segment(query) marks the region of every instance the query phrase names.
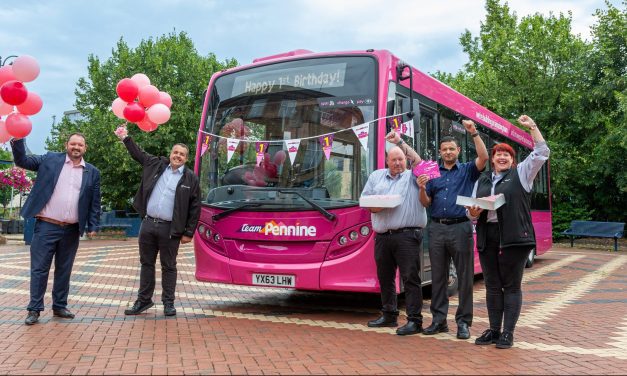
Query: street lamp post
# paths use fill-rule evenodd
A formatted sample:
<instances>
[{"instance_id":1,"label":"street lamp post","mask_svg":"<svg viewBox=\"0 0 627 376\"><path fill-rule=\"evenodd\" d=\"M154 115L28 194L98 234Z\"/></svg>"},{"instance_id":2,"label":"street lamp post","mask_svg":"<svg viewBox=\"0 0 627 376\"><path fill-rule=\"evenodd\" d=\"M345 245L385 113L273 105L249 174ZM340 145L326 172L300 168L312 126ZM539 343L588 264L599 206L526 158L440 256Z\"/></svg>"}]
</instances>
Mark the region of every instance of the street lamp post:
<instances>
[{"instance_id":1,"label":"street lamp post","mask_svg":"<svg viewBox=\"0 0 627 376\"><path fill-rule=\"evenodd\" d=\"M5 58L3 60L1 56L0 57L0 67L4 66L10 58L15 58L18 56L14 55L11 55Z\"/></svg>"}]
</instances>

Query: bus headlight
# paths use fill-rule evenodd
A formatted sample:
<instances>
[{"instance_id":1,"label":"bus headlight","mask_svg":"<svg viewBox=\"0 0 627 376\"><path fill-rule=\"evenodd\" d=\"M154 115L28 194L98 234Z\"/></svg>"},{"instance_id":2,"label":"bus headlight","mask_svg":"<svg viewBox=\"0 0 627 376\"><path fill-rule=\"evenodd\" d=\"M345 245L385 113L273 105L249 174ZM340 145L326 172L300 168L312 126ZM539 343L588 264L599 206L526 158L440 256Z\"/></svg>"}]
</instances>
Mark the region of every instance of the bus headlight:
<instances>
[{"instance_id":1,"label":"bus headlight","mask_svg":"<svg viewBox=\"0 0 627 376\"><path fill-rule=\"evenodd\" d=\"M346 236L342 236L338 239L338 243L341 245L345 245L347 243L348 239L347 240Z\"/></svg>"},{"instance_id":2,"label":"bus headlight","mask_svg":"<svg viewBox=\"0 0 627 376\"><path fill-rule=\"evenodd\" d=\"M205 226L204 225L200 225L198 228L198 230L199 234L204 235L205 230Z\"/></svg>"},{"instance_id":3,"label":"bus headlight","mask_svg":"<svg viewBox=\"0 0 627 376\"><path fill-rule=\"evenodd\" d=\"M351 231L349 234L349 236L350 240L354 241L357 240L358 236L358 233L355 231Z\"/></svg>"},{"instance_id":4,"label":"bus headlight","mask_svg":"<svg viewBox=\"0 0 627 376\"><path fill-rule=\"evenodd\" d=\"M212 235L211 229L207 228L206 231L205 236L209 239L211 239L211 233Z\"/></svg>"},{"instance_id":5,"label":"bus headlight","mask_svg":"<svg viewBox=\"0 0 627 376\"><path fill-rule=\"evenodd\" d=\"M221 237L220 234L216 233L215 235L214 233L213 239L216 243L220 241Z\"/></svg>"},{"instance_id":6,"label":"bus headlight","mask_svg":"<svg viewBox=\"0 0 627 376\"><path fill-rule=\"evenodd\" d=\"M370 228L367 226L363 226L360 228L360 232L362 236L366 236L369 235L370 231Z\"/></svg>"}]
</instances>

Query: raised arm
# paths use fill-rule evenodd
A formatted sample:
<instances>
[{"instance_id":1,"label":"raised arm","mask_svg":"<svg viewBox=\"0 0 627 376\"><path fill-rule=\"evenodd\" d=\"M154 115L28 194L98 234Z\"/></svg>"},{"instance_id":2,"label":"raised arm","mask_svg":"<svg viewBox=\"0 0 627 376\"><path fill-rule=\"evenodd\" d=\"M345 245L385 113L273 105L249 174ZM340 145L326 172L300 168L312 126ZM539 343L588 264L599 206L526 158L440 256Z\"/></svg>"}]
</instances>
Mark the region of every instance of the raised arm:
<instances>
[{"instance_id":1,"label":"raised arm","mask_svg":"<svg viewBox=\"0 0 627 376\"><path fill-rule=\"evenodd\" d=\"M416 182L419 188L419 199L422 205L426 208L430 206L431 204L431 199L427 192L426 191L426 187L429 180L429 176L427 175L419 175L421 176L417 177Z\"/></svg>"},{"instance_id":2,"label":"raised arm","mask_svg":"<svg viewBox=\"0 0 627 376\"><path fill-rule=\"evenodd\" d=\"M475 165L478 171L483 171L489 158L489 155L485 144L478 132L476 128L475 123L471 120L463 120L462 123L466 130L471 136L473 140L477 154L477 158L475 160Z\"/></svg>"},{"instance_id":3,"label":"raised arm","mask_svg":"<svg viewBox=\"0 0 627 376\"><path fill-rule=\"evenodd\" d=\"M10 143L11 145L14 162L17 166L29 170L34 171L38 171L39 166L44 158L44 156L36 155L27 156L25 149L25 143L24 139L12 139Z\"/></svg>"},{"instance_id":4,"label":"raised arm","mask_svg":"<svg viewBox=\"0 0 627 376\"><path fill-rule=\"evenodd\" d=\"M533 186L533 182L540 169L549 157L550 151L547 144L533 119L526 115L521 115L518 119L519 124L528 129L534 141L534 149L517 167L519 176L521 183L527 192L530 192Z\"/></svg>"},{"instance_id":5,"label":"raised arm","mask_svg":"<svg viewBox=\"0 0 627 376\"><path fill-rule=\"evenodd\" d=\"M417 152L408 144L404 142L398 133L392 130L385 137L387 141L398 146L402 150L410 164L412 169L421 161L421 159Z\"/></svg>"},{"instance_id":6,"label":"raised arm","mask_svg":"<svg viewBox=\"0 0 627 376\"><path fill-rule=\"evenodd\" d=\"M123 143L127 149L132 158L138 162L143 165L150 159L155 157L141 149L128 134L126 127L121 126L116 129L115 134Z\"/></svg>"}]
</instances>

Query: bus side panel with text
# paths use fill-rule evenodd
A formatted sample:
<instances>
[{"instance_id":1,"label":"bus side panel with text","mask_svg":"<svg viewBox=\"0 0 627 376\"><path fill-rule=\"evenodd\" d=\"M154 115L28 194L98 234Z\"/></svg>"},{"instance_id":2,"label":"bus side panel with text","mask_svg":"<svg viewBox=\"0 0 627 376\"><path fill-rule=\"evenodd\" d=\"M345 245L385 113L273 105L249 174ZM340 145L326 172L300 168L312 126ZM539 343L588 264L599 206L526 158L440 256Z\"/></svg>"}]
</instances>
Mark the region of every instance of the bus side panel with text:
<instances>
[{"instance_id":1,"label":"bus side panel with text","mask_svg":"<svg viewBox=\"0 0 627 376\"><path fill-rule=\"evenodd\" d=\"M519 161L529 154L533 145L530 136L504 119L429 76L405 64L387 50L320 53L298 50L255 60L252 64L215 73L210 80L199 131L195 169L200 179L203 205L200 221L194 240L197 280L233 284L285 287L298 289L373 292L379 292L373 253L374 239L369 212L358 206L359 197L370 173L385 166L386 134L389 129L386 117L404 113L402 122L410 119L407 113L413 110L414 134L402 136L425 159L437 159L438 139L451 135L462 145L461 162L476 158L473 142L460 123L462 117L474 120L488 147L500 142L508 142L517 150ZM537 239L537 248L530 256L541 255L552 246L548 170L545 165L534 183L532 215ZM431 277L428 249L429 238L425 237L421 251L421 277L424 284L429 284ZM363 147L353 127L368 123L367 148ZM475 257L475 273L481 273L478 257ZM330 148L328 159L323 148L326 143Z\"/></svg>"}]
</instances>

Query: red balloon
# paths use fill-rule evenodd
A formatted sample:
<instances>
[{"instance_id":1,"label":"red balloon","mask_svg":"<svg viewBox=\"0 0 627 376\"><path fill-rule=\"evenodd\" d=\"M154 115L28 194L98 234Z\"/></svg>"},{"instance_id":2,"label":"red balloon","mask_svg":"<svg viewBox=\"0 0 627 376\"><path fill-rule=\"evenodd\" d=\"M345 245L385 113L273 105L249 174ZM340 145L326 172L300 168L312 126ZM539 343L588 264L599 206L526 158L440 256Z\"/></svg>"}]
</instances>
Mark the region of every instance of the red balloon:
<instances>
[{"instance_id":1,"label":"red balloon","mask_svg":"<svg viewBox=\"0 0 627 376\"><path fill-rule=\"evenodd\" d=\"M28 91L22 82L14 80L4 83L0 89L0 95L3 101L11 105L19 105L25 102L28 94Z\"/></svg>"},{"instance_id":2,"label":"red balloon","mask_svg":"<svg viewBox=\"0 0 627 376\"><path fill-rule=\"evenodd\" d=\"M157 129L159 125L149 120L147 116L146 117L146 118L141 121L137 122L138 127L143 131L147 132L151 132Z\"/></svg>"},{"instance_id":3,"label":"red balloon","mask_svg":"<svg viewBox=\"0 0 627 376\"><path fill-rule=\"evenodd\" d=\"M138 95L139 89L137 85L134 81L129 78L124 78L118 82L116 87L116 91L119 97L123 100L127 102L132 102L136 99Z\"/></svg>"},{"instance_id":4,"label":"red balloon","mask_svg":"<svg viewBox=\"0 0 627 376\"><path fill-rule=\"evenodd\" d=\"M39 95L33 92L28 92L26 100L22 104L17 106L19 112L25 115L33 115L38 113L41 109L43 105L42 100Z\"/></svg>"},{"instance_id":5,"label":"red balloon","mask_svg":"<svg viewBox=\"0 0 627 376\"><path fill-rule=\"evenodd\" d=\"M5 82L9 81L16 80L16 78L13 72L12 66L8 65L6 65L0 68L0 86L2 86Z\"/></svg>"},{"instance_id":6,"label":"red balloon","mask_svg":"<svg viewBox=\"0 0 627 376\"><path fill-rule=\"evenodd\" d=\"M31 132L32 128L32 124L29 118L25 115L18 113L13 113L7 117L5 123L7 132L12 136L16 138L23 138L27 136Z\"/></svg>"},{"instance_id":7,"label":"red balloon","mask_svg":"<svg viewBox=\"0 0 627 376\"><path fill-rule=\"evenodd\" d=\"M123 111L124 118L128 121L133 123L138 122L144 119L145 115L145 110L143 106L136 102L132 102L125 107Z\"/></svg>"},{"instance_id":8,"label":"red balloon","mask_svg":"<svg viewBox=\"0 0 627 376\"><path fill-rule=\"evenodd\" d=\"M151 85L145 85L139 89L138 97L140 103L144 105L145 107L149 107L158 102L160 98L159 90L155 86Z\"/></svg>"}]
</instances>

